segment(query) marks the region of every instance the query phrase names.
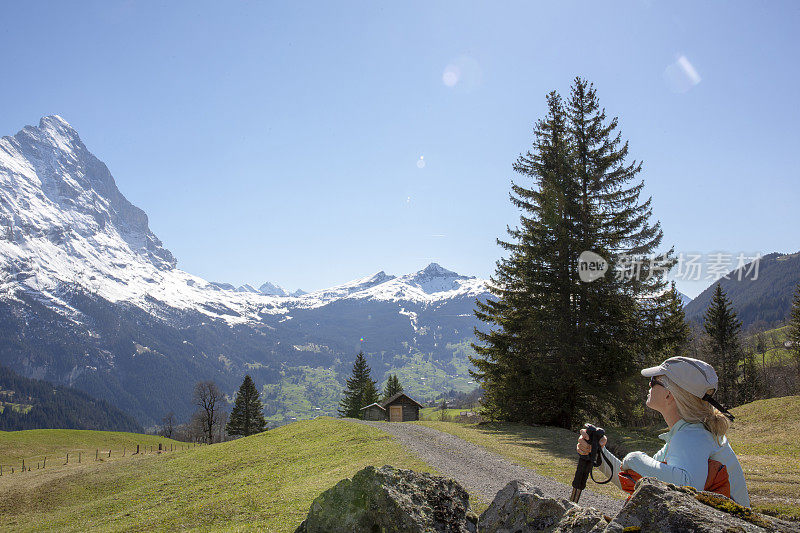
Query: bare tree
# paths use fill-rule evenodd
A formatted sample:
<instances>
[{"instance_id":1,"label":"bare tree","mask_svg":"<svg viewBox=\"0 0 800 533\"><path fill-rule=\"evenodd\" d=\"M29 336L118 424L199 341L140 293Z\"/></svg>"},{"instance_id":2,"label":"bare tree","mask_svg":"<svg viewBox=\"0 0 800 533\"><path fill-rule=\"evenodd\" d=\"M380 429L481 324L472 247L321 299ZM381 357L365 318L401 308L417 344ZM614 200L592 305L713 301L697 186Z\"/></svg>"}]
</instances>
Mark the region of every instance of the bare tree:
<instances>
[{"instance_id":1,"label":"bare tree","mask_svg":"<svg viewBox=\"0 0 800 533\"><path fill-rule=\"evenodd\" d=\"M174 412L170 412L165 415L162 421L161 435L167 438L173 438L174 429L175 425L175 417Z\"/></svg>"},{"instance_id":2,"label":"bare tree","mask_svg":"<svg viewBox=\"0 0 800 533\"><path fill-rule=\"evenodd\" d=\"M201 410L197 410L192 416L190 421L186 427L186 441L196 443L207 442L208 435L205 433L203 417L204 416Z\"/></svg>"},{"instance_id":3,"label":"bare tree","mask_svg":"<svg viewBox=\"0 0 800 533\"><path fill-rule=\"evenodd\" d=\"M194 404L198 407L198 411L204 434L209 444L214 443L214 431L219 425L224 398L221 391L213 381L203 381L196 384L194 389L193 400Z\"/></svg>"}]
</instances>

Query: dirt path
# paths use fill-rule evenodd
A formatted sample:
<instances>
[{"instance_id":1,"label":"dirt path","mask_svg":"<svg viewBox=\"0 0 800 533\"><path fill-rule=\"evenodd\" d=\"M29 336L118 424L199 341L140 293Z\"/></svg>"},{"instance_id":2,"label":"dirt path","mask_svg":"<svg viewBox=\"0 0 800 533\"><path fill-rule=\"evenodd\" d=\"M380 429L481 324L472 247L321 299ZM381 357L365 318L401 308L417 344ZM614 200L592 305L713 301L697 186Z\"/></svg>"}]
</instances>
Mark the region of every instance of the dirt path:
<instances>
[{"instance_id":1,"label":"dirt path","mask_svg":"<svg viewBox=\"0 0 800 533\"><path fill-rule=\"evenodd\" d=\"M546 494L552 497L569 498L571 487L549 478L540 475L480 446L468 442L453 435L431 428L414 424L349 420L378 428L394 436L396 440L436 470L458 482L469 491L483 497L486 503L492 502L497 492L513 479L521 479L539 487ZM617 500L594 493L587 489L583 491L579 502L581 506L594 507L612 517L622 508L623 500Z\"/></svg>"}]
</instances>

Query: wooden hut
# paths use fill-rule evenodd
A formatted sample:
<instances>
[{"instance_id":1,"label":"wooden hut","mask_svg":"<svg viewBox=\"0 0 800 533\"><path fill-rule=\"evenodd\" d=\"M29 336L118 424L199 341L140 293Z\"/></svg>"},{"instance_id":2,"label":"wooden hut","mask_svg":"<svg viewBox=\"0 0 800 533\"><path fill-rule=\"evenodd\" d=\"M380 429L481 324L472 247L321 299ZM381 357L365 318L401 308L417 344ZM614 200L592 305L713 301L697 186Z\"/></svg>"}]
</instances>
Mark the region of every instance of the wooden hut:
<instances>
[{"instance_id":1,"label":"wooden hut","mask_svg":"<svg viewBox=\"0 0 800 533\"><path fill-rule=\"evenodd\" d=\"M363 413L362 420L384 421L388 419L387 413L385 408L378 403L374 403L362 408Z\"/></svg>"},{"instance_id":2,"label":"wooden hut","mask_svg":"<svg viewBox=\"0 0 800 533\"><path fill-rule=\"evenodd\" d=\"M394 395L383 402L381 402L381 406L384 410L386 416L385 420L392 422L399 422L419 420L419 409L423 406L402 392Z\"/></svg>"}]
</instances>

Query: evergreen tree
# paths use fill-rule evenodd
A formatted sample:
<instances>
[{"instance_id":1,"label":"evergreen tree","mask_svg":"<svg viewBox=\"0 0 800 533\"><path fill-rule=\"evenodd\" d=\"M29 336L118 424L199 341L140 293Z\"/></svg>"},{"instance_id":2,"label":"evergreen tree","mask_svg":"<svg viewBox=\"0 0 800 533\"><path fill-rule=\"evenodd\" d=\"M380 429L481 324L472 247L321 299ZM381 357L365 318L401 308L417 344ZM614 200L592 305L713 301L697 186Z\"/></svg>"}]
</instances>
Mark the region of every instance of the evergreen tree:
<instances>
[{"instance_id":1,"label":"evergreen tree","mask_svg":"<svg viewBox=\"0 0 800 533\"><path fill-rule=\"evenodd\" d=\"M656 364L669 357L684 355L690 338L690 330L683 309L683 303L673 280L669 289L656 299L657 303L655 307L661 314L657 316L658 323L652 326L651 330L656 332L656 336L652 351L658 355L650 361Z\"/></svg>"},{"instance_id":2,"label":"evergreen tree","mask_svg":"<svg viewBox=\"0 0 800 533\"><path fill-rule=\"evenodd\" d=\"M511 202L523 212L518 228L508 228L509 241L497 241L510 255L499 260L489 288L494 298L477 303L476 316L490 326L489 332L474 331L479 342L473 345L479 356L471 359L477 370L471 373L483 384L485 413L491 418L568 427L575 426L579 414L597 415L621 406L624 379L632 375L662 324L655 319L651 328L644 311L655 317L665 315L654 295L664 291L664 276L674 262L670 252L660 258L662 270L645 267L623 276L626 260L653 254L663 237L658 223L650 225L650 200L638 203L643 182L628 188L627 183L641 171L641 163L626 164L627 143L621 144L616 118L607 123L592 86L578 77L574 83L567 107L555 91L547 96L548 113L535 124L533 149L519 157L513 168L534 186L512 183ZM589 283L580 281L577 258L584 251L593 251L608 262L609 273Z\"/></svg>"},{"instance_id":3,"label":"evergreen tree","mask_svg":"<svg viewBox=\"0 0 800 533\"><path fill-rule=\"evenodd\" d=\"M704 328L709 337L706 347L706 353L709 360L716 370L719 378L718 390L716 396L720 402L726 405L736 405L738 399L736 390L738 377L739 362L742 358L742 350L738 334L742 326L731 304L721 287L721 283L717 283L713 297L704 317Z\"/></svg>"},{"instance_id":4,"label":"evergreen tree","mask_svg":"<svg viewBox=\"0 0 800 533\"><path fill-rule=\"evenodd\" d=\"M341 417L361 418L363 414L362 408L378 401L379 397L376 386L376 382L371 379L370 375L371 371L364 356L363 352L359 352L353 366L352 377L346 381L347 387L342 398L338 412Z\"/></svg>"},{"instance_id":5,"label":"evergreen tree","mask_svg":"<svg viewBox=\"0 0 800 533\"><path fill-rule=\"evenodd\" d=\"M751 402L761 398L763 393L763 385L756 361L756 354L750 348L744 352L741 366L742 376L741 382L738 388L738 402L742 404Z\"/></svg>"},{"instance_id":6,"label":"evergreen tree","mask_svg":"<svg viewBox=\"0 0 800 533\"><path fill-rule=\"evenodd\" d=\"M399 392L403 392L403 387L399 381L397 375L389 375L384 391L383 396L383 402Z\"/></svg>"},{"instance_id":7,"label":"evergreen tree","mask_svg":"<svg viewBox=\"0 0 800 533\"><path fill-rule=\"evenodd\" d=\"M229 418L226 429L227 433L231 435L236 435L247 436L262 432L266 430L266 421L263 414L263 407L260 399L260 395L253 381L249 375L246 375L243 382L236 395L234 403L234 407Z\"/></svg>"},{"instance_id":8,"label":"evergreen tree","mask_svg":"<svg viewBox=\"0 0 800 533\"><path fill-rule=\"evenodd\" d=\"M790 313L790 318L788 332L788 338L791 343L791 349L796 361L798 367L798 371L800 371L800 284L798 284L793 301Z\"/></svg>"}]
</instances>

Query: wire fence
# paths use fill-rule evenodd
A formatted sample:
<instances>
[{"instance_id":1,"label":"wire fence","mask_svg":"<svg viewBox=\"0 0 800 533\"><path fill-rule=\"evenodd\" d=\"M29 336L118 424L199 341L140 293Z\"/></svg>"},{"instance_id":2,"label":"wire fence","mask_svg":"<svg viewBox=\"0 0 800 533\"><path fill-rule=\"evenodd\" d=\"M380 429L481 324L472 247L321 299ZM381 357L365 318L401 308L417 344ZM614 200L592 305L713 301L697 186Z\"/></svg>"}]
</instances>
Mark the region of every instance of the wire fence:
<instances>
[{"instance_id":1,"label":"wire fence","mask_svg":"<svg viewBox=\"0 0 800 533\"><path fill-rule=\"evenodd\" d=\"M83 464L91 462L98 462L113 458L114 453L117 458L128 458L140 455L156 455L195 448L205 443L188 443L184 444L164 443L142 445L137 444L130 447L124 446L121 451L110 448L95 448L93 455L90 448L63 452L65 451L36 455L19 459L16 464L0 464L0 476L25 473L46 468L55 465L61 466Z\"/></svg>"}]
</instances>

